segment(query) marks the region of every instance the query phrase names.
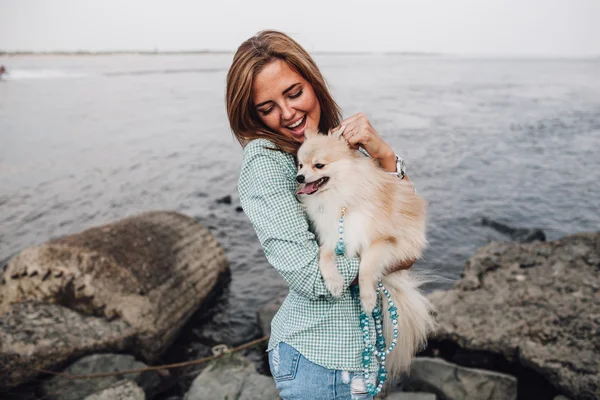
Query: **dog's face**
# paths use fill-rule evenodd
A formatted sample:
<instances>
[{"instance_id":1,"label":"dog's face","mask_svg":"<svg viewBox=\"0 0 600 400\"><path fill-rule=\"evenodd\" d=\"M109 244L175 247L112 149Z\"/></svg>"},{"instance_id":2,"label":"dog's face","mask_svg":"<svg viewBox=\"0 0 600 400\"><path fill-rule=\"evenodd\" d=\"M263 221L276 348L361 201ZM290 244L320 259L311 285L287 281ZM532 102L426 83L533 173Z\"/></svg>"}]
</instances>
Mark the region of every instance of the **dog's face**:
<instances>
[{"instance_id":1,"label":"dog's face","mask_svg":"<svg viewBox=\"0 0 600 400\"><path fill-rule=\"evenodd\" d=\"M298 151L298 171L296 179L300 185L297 193L300 195L311 195L324 192L335 186L338 177L342 174L352 157L352 151L348 146L343 137L339 137L334 134L325 135L315 132L307 132L305 141Z\"/></svg>"}]
</instances>

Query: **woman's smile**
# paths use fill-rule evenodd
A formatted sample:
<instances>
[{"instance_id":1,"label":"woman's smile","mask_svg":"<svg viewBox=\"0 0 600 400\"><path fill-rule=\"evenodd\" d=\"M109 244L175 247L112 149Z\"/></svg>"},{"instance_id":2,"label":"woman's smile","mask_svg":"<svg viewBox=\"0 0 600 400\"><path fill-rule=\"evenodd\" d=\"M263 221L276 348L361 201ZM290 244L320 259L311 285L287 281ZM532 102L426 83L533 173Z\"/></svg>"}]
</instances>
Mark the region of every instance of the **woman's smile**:
<instances>
[{"instance_id":1,"label":"woman's smile","mask_svg":"<svg viewBox=\"0 0 600 400\"><path fill-rule=\"evenodd\" d=\"M307 121L306 115L304 115L295 122L285 127L295 136L304 136L304 130L306 126L306 119Z\"/></svg>"}]
</instances>

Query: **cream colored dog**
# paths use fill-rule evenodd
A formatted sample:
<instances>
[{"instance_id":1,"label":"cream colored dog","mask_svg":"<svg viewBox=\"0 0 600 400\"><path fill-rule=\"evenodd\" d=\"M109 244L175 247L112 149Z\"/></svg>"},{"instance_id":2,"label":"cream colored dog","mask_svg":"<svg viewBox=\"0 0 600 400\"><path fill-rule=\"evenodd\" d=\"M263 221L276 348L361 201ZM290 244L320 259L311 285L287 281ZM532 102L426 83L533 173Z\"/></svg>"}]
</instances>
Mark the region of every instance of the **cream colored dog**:
<instances>
[{"instance_id":1,"label":"cream colored dog","mask_svg":"<svg viewBox=\"0 0 600 400\"><path fill-rule=\"evenodd\" d=\"M415 272L404 270L389 273L396 264L420 258L426 245L425 224L426 206L424 200L416 194L410 182L403 180L382 170L374 160L351 148L339 132L324 135L316 132L306 132L306 139L298 151L298 172L297 179L300 184L298 194L315 226L320 245L320 270L329 291L335 296L341 296L344 288L343 278L337 268L335 258L335 249L340 239L339 222L343 214L343 241L347 257L360 256L359 282L361 303L364 311L369 316L377 303L376 286L381 278L398 309L398 337L397 346L388 358L387 364L390 375L396 376L409 370L413 356L425 342L434 325L431 304L418 288L424 282ZM388 344L393 336L393 328L389 318L389 310L384 306L384 335Z\"/></svg>"}]
</instances>

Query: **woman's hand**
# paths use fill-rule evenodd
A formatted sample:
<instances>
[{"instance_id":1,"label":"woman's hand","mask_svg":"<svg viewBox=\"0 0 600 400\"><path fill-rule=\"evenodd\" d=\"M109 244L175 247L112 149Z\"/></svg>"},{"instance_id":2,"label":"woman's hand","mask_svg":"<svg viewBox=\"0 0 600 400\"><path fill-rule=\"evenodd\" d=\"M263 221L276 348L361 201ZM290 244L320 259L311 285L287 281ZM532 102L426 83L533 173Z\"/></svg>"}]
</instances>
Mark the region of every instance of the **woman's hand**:
<instances>
[{"instance_id":1,"label":"woman's hand","mask_svg":"<svg viewBox=\"0 0 600 400\"><path fill-rule=\"evenodd\" d=\"M385 142L373 127L364 113L358 113L342 121L339 127L346 126L342 134L351 147L358 148L359 145L364 148L371 157L379 161L383 169L390 172L396 172L396 157L390 145ZM340 129L338 127L332 130Z\"/></svg>"},{"instance_id":2,"label":"woman's hand","mask_svg":"<svg viewBox=\"0 0 600 400\"><path fill-rule=\"evenodd\" d=\"M397 271L410 269L414 264L416 261L416 259L412 260L410 260L404 261L394 266L390 267L385 271L385 275L388 275L392 273ZM352 282L350 285L354 285L358 284L358 274L357 276Z\"/></svg>"},{"instance_id":3,"label":"woman's hand","mask_svg":"<svg viewBox=\"0 0 600 400\"><path fill-rule=\"evenodd\" d=\"M400 263L387 269L385 275L390 274L397 271L410 269L414 264L416 262L416 258L412 260L407 260Z\"/></svg>"}]
</instances>

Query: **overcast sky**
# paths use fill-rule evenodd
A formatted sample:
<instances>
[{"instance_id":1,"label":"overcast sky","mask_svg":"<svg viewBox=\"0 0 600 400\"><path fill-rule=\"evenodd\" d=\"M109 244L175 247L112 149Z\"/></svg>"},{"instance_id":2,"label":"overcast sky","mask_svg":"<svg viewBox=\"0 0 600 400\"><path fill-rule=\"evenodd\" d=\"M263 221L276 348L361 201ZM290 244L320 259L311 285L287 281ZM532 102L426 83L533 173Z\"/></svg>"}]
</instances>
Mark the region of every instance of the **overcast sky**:
<instances>
[{"instance_id":1,"label":"overcast sky","mask_svg":"<svg viewBox=\"0 0 600 400\"><path fill-rule=\"evenodd\" d=\"M139 50L234 50L242 41L263 29L277 29L289 33L310 51L374 51L427 52L478 55L600 56L600 0L375 0L369 1L341 0L248 0L244 1L204 0L0 0L0 49L5 51Z\"/></svg>"}]
</instances>

